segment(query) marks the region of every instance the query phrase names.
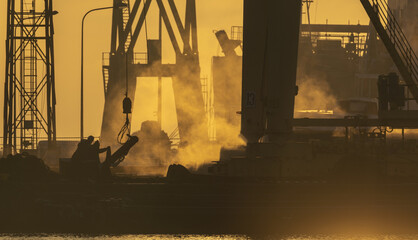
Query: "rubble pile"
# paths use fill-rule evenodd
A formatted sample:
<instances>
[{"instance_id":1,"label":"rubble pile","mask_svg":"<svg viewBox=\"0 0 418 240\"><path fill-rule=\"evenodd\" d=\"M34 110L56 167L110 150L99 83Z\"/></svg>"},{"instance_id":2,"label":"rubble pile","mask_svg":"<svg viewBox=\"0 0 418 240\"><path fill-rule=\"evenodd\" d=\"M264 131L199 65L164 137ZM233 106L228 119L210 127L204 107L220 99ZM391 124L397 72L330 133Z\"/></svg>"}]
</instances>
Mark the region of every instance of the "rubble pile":
<instances>
[{"instance_id":1,"label":"rubble pile","mask_svg":"<svg viewBox=\"0 0 418 240\"><path fill-rule=\"evenodd\" d=\"M0 158L0 174L3 180L18 181L47 181L52 180L57 178L57 174L50 170L48 166L40 159L34 156L26 154L19 154L15 155L9 155L5 158Z\"/></svg>"}]
</instances>

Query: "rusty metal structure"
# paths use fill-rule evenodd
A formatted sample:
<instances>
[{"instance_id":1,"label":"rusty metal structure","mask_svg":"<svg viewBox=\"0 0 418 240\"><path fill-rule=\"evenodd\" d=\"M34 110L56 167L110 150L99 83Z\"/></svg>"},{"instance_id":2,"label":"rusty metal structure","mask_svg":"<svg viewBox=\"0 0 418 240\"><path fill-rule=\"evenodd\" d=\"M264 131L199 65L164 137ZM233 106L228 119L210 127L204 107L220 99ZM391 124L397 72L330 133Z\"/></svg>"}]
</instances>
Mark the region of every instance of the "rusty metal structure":
<instances>
[{"instance_id":1,"label":"rusty metal structure","mask_svg":"<svg viewBox=\"0 0 418 240\"><path fill-rule=\"evenodd\" d=\"M52 0L7 0L7 29L6 52L6 64L4 92L4 134L3 143L5 155L23 152L35 152L40 137L46 137L51 147L56 140L56 120L55 107L56 103L55 88L54 51L54 42L53 38L54 32L53 17L57 12L53 11Z\"/></svg>"},{"instance_id":2,"label":"rusty metal structure","mask_svg":"<svg viewBox=\"0 0 418 240\"><path fill-rule=\"evenodd\" d=\"M241 132L250 144L257 143L266 135L272 142L283 140L292 130L291 119L293 119L294 103L296 92L296 77L299 35L300 27L302 1L256 1L246 0L244 4L244 30L242 104L242 111Z\"/></svg>"},{"instance_id":3,"label":"rusty metal structure","mask_svg":"<svg viewBox=\"0 0 418 240\"><path fill-rule=\"evenodd\" d=\"M178 128L181 142L185 143L195 139L207 139L207 130L200 78L199 53L198 48L196 10L196 0L186 0L184 21L180 16L175 0L169 0L167 4L160 0L135 0L131 8L129 0L115 0L114 4L126 3L129 7L125 9L114 8L113 12L111 48L108 60L103 69L105 93L106 98L102 125L101 140L110 145L114 144L119 129L123 124L123 118L113 110L119 109L126 92L134 103L137 78L142 77L148 77L159 79L166 77L172 77L178 122ZM146 32L146 20L150 12L151 4L156 4L159 10L160 16L159 39L148 39ZM162 52L163 41L161 31L168 33L172 49L174 50L176 63L172 64L165 64ZM135 53L135 49L138 45L140 34L146 34L147 53Z\"/></svg>"}]
</instances>

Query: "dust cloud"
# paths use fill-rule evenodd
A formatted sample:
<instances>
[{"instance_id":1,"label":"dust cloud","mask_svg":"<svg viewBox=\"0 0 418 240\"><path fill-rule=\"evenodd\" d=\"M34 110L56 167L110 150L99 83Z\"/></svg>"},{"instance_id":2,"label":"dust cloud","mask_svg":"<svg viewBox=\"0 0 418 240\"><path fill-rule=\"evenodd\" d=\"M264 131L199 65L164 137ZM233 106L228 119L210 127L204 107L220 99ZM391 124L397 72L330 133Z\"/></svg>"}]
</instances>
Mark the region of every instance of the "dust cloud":
<instances>
[{"instance_id":1,"label":"dust cloud","mask_svg":"<svg viewBox=\"0 0 418 240\"><path fill-rule=\"evenodd\" d=\"M240 117L238 113L241 107L241 65L234 61L226 61L221 70L223 74L221 79L217 78L216 83L210 81L203 91L200 79L199 69L188 64L177 69L176 75L171 78L163 78L163 121L161 126L156 122L157 100L157 78L138 78L136 97L132 122L132 133L140 138L139 143L133 147L122 166L129 167L131 172L134 168L137 174L144 175L148 174L165 175L169 164L181 164L189 169L196 170L202 166L219 160L221 148L235 148L245 144L240 136ZM172 147L170 141L178 141L178 139L170 139L169 136L178 125L179 129L179 136L181 140L178 147L175 142ZM212 127L216 127L216 140L209 133ZM215 121L210 121L210 115L214 104ZM228 84L219 86L219 82ZM241 63L241 58L237 58L238 62Z\"/></svg>"},{"instance_id":2,"label":"dust cloud","mask_svg":"<svg viewBox=\"0 0 418 240\"><path fill-rule=\"evenodd\" d=\"M139 142L133 148L121 166L129 169L130 173L142 175L165 175L169 164L181 164L190 169L197 169L201 166L219 160L221 147L226 146L230 147L244 143L239 137L239 124L233 124L225 119L217 119L216 125L221 137L222 141L209 141L209 132L210 126L208 113L212 107L204 107L212 104L204 103L203 99L212 100L213 96L205 98L202 93L202 88L200 80L199 68L191 66L194 64L186 64L177 67L175 76L171 78L163 78L163 90L162 94L163 104L163 121L161 126L156 120L157 104L157 78L137 78L137 88L134 105L134 112L132 118L132 135L139 136ZM169 135L174 136L173 132L178 125L179 136L170 139ZM240 105L240 89L239 94L233 95L234 100ZM239 109L234 109L235 118L239 119L237 113ZM176 142L178 137L182 139L177 147ZM235 85L241 83L238 77ZM206 88L211 89L212 84ZM209 90L209 94L214 92Z\"/></svg>"},{"instance_id":3,"label":"dust cloud","mask_svg":"<svg viewBox=\"0 0 418 240\"><path fill-rule=\"evenodd\" d=\"M178 106L178 113L188 112L185 116L191 121L184 123L179 118L179 124L183 124L192 125L187 129L191 132L184 137L180 131L180 137L187 139L184 146L179 147L177 155L174 159L175 163L181 164L190 169L197 170L200 166L208 164L219 160L220 152L222 147L232 147L244 144L239 136L240 126L239 116L235 113L240 110L241 96L241 92L240 88L221 87L211 83L206 87L209 95L208 97L202 96L202 91L197 91L197 88L190 88L189 83L185 81L175 81L179 86L173 85L174 90L178 89L177 93L179 96L175 99ZM210 114L212 102L206 103L201 100L211 101L213 97L215 102L222 102L225 106L214 105L215 110L216 141L208 137L211 126L210 121ZM241 65L234 65L225 66L229 70L224 73L229 76L230 72L241 71ZM235 77L226 80L233 85L240 86L241 82L240 75L234 75ZM193 69L184 68L180 76L188 76L193 73ZM230 119L222 117L217 112L225 109L229 110L227 115L231 116ZM208 90L216 86L215 94L211 95L213 91ZM191 102L202 102L196 105ZM205 111L205 105L207 106Z\"/></svg>"},{"instance_id":4,"label":"dust cloud","mask_svg":"<svg viewBox=\"0 0 418 240\"><path fill-rule=\"evenodd\" d=\"M337 101L335 97L332 93L330 88L328 84L325 80L325 78L312 78L307 76L303 76L298 80L299 93L296 97L295 102L295 117L298 117L298 112L306 110L333 110L337 105Z\"/></svg>"},{"instance_id":5,"label":"dust cloud","mask_svg":"<svg viewBox=\"0 0 418 240\"><path fill-rule=\"evenodd\" d=\"M217 139L219 144L226 148L234 148L245 145L245 141L240 136L240 124L235 124L228 121L228 119L218 117L216 120L217 135Z\"/></svg>"}]
</instances>

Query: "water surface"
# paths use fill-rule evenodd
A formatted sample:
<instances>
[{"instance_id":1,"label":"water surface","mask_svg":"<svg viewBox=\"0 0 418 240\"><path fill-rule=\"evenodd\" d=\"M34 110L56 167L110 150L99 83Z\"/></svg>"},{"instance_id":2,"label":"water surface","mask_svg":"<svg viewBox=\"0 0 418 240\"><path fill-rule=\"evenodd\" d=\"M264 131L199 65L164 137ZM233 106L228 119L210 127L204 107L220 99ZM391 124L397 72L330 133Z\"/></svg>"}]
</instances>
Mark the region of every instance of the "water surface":
<instances>
[{"instance_id":1,"label":"water surface","mask_svg":"<svg viewBox=\"0 0 418 240\"><path fill-rule=\"evenodd\" d=\"M98 235L94 236L84 235L73 235L65 234L61 235L41 234L30 235L11 234L7 235L0 235L0 240L24 240L28 239L33 240L84 240L180 240L178 239L185 240L418 240L418 235L388 235L366 236L347 236L333 235L303 236L305 235L297 236L259 236L237 235Z\"/></svg>"}]
</instances>

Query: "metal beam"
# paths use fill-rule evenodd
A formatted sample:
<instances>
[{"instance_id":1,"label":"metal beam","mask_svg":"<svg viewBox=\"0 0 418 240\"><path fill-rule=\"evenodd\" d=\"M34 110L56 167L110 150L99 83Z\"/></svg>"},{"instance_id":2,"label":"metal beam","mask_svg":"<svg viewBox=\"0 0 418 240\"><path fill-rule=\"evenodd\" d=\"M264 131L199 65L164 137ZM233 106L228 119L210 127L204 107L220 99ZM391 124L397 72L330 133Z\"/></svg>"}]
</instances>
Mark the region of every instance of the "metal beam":
<instances>
[{"instance_id":1,"label":"metal beam","mask_svg":"<svg viewBox=\"0 0 418 240\"><path fill-rule=\"evenodd\" d=\"M299 119L293 119L292 123L294 127L375 127L384 126L391 127L395 129L409 128L410 129L418 129L418 118L412 119L324 119L304 118Z\"/></svg>"},{"instance_id":2,"label":"metal beam","mask_svg":"<svg viewBox=\"0 0 418 240\"><path fill-rule=\"evenodd\" d=\"M192 50L190 44L190 40L189 42L190 37L187 33L184 26L183 25L179 15L178 11L174 2L174 0L168 0L169 4L170 7L174 17L176 23L183 41L184 47L184 53L191 53Z\"/></svg>"},{"instance_id":3,"label":"metal beam","mask_svg":"<svg viewBox=\"0 0 418 240\"><path fill-rule=\"evenodd\" d=\"M191 31L192 48L194 54L198 54L198 50L197 52L198 46L197 26L196 6L196 0L187 0L186 13L186 29L190 29L188 30Z\"/></svg>"},{"instance_id":4,"label":"metal beam","mask_svg":"<svg viewBox=\"0 0 418 240\"><path fill-rule=\"evenodd\" d=\"M162 4L162 0L157 0L157 3L159 7L161 14L161 15L166 26L167 31L175 52L177 55L181 54L180 48L177 41L176 37L169 19L165 8L163 2Z\"/></svg>"},{"instance_id":5,"label":"metal beam","mask_svg":"<svg viewBox=\"0 0 418 240\"><path fill-rule=\"evenodd\" d=\"M369 33L370 31L370 26L368 25L338 25L318 24L302 24L301 27L301 31L304 32L323 32L344 33Z\"/></svg>"},{"instance_id":6,"label":"metal beam","mask_svg":"<svg viewBox=\"0 0 418 240\"><path fill-rule=\"evenodd\" d=\"M128 52L133 52L133 50L135 46L139 35L143 25L149 9L151 2L151 0L146 0L146 3L145 1L144 6L139 19L136 27L132 36L132 37L128 50ZM122 52L120 51L125 48L124 44L120 44L118 48L118 52Z\"/></svg>"},{"instance_id":7,"label":"metal beam","mask_svg":"<svg viewBox=\"0 0 418 240\"><path fill-rule=\"evenodd\" d=\"M133 7L127 23L121 39L121 41L119 44L119 49L117 50L121 51L125 45L127 39L133 24L135 18L138 11L141 0L136 0Z\"/></svg>"},{"instance_id":8,"label":"metal beam","mask_svg":"<svg viewBox=\"0 0 418 240\"><path fill-rule=\"evenodd\" d=\"M118 31L118 35L119 45L120 46L122 42L122 37L124 32L123 25L123 10L119 7L114 7L114 11L116 11L116 19L117 17L118 21L116 21ZM121 6L122 4L122 0L116 0L116 6Z\"/></svg>"},{"instance_id":9,"label":"metal beam","mask_svg":"<svg viewBox=\"0 0 418 240\"><path fill-rule=\"evenodd\" d=\"M111 37L111 53L115 53L116 52L117 42L117 24L112 24ZM112 23L116 22L117 17L117 13L115 7L112 12ZM117 0L113 0L113 6L116 6L117 2Z\"/></svg>"}]
</instances>

